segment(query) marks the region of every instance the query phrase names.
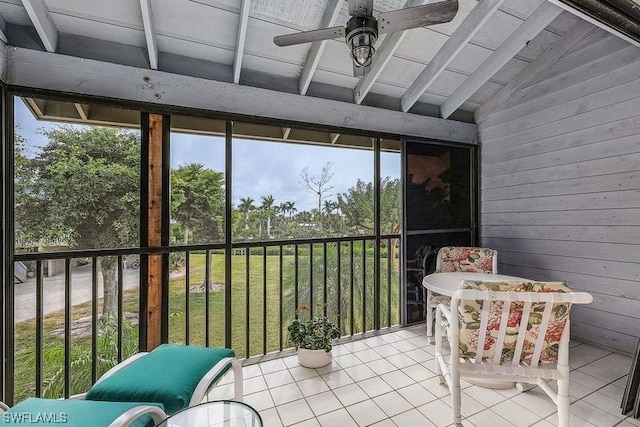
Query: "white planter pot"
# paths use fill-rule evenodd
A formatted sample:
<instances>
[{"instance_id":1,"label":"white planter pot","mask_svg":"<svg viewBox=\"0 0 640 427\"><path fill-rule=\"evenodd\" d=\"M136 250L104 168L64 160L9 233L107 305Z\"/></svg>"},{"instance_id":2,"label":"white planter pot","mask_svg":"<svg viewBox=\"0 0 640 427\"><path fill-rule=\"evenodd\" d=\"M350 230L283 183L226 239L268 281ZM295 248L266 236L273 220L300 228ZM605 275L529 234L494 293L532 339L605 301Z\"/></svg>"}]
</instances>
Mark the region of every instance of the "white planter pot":
<instances>
[{"instance_id":1,"label":"white planter pot","mask_svg":"<svg viewBox=\"0 0 640 427\"><path fill-rule=\"evenodd\" d=\"M309 368L317 368L325 366L331 363L332 359L332 354L322 349L318 350L314 350L299 348L298 351L298 359L300 365Z\"/></svg>"}]
</instances>

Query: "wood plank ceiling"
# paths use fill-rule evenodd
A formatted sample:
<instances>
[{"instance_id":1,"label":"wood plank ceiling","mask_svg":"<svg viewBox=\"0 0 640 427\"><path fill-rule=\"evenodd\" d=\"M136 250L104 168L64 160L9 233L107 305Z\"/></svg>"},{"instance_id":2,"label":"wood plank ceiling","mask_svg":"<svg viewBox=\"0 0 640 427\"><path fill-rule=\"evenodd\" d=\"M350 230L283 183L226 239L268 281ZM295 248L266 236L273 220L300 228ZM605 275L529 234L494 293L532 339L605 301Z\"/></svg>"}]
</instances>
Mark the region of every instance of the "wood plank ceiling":
<instances>
[{"instance_id":1,"label":"wood plank ceiling","mask_svg":"<svg viewBox=\"0 0 640 427\"><path fill-rule=\"evenodd\" d=\"M348 48L342 39L278 48L272 41L275 35L344 24L349 19L345 0L109 0L0 0L0 40L7 45L90 59L290 93L468 122L480 121L542 73L562 56L600 29L562 8L558 0L459 0L459 10L452 22L380 36L373 63L367 75L361 78L354 77ZM431 0L374 0L376 13L427 3ZM79 104L69 112L79 121L91 121L91 111Z\"/></svg>"}]
</instances>

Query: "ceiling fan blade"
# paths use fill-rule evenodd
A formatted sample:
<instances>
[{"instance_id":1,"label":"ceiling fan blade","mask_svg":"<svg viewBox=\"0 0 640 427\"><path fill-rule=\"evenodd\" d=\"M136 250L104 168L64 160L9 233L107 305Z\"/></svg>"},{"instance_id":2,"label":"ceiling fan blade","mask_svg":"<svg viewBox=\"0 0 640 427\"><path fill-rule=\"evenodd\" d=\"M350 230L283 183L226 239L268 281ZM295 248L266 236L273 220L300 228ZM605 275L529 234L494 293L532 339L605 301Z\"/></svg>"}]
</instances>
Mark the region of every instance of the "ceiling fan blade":
<instances>
[{"instance_id":1,"label":"ceiling fan blade","mask_svg":"<svg viewBox=\"0 0 640 427\"><path fill-rule=\"evenodd\" d=\"M441 2L391 11L380 14L378 20L378 29L379 33L387 33L409 29L424 26L445 23L451 21L457 13L458 7L458 0L447 0Z\"/></svg>"},{"instance_id":2,"label":"ceiling fan blade","mask_svg":"<svg viewBox=\"0 0 640 427\"><path fill-rule=\"evenodd\" d=\"M274 43L279 46L286 46L306 43L344 37L345 35L345 28L342 26L335 26L337 27L332 27L289 34L277 36L274 37Z\"/></svg>"}]
</instances>

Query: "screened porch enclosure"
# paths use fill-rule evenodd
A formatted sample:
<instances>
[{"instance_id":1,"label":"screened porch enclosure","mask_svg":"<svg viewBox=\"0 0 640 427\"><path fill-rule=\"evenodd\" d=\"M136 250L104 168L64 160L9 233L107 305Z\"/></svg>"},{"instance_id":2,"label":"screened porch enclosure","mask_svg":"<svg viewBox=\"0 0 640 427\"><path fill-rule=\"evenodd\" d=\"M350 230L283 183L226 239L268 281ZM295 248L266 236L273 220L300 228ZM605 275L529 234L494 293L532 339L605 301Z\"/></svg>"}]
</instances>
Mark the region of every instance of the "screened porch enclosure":
<instances>
[{"instance_id":1,"label":"screened porch enclosure","mask_svg":"<svg viewBox=\"0 0 640 427\"><path fill-rule=\"evenodd\" d=\"M117 106L84 104L97 115L91 120L79 119L72 100L14 96L14 234L13 275L22 267L26 276L15 280L8 297L14 300L6 321L15 339L7 341L14 355L4 381L16 402L30 396L64 397L82 392L110 366L160 342L232 347L240 358L272 358L290 351L287 327L300 307L308 307L308 316L325 315L336 323L345 337L356 337L421 321L415 290L403 286L402 208L401 144L399 139L290 127L283 132L283 126L177 115L137 114ZM276 158L286 155L290 169L283 194L278 188L284 172L256 169L251 150ZM330 162L318 166L317 161L327 156L365 163L361 175L347 174ZM439 158L450 149L466 153L468 165L475 152L468 147L414 140L412 145L432 146ZM422 167L421 174L434 174L448 184L447 167ZM315 194L307 204L299 189L285 198L296 176L303 190ZM471 209L466 207L468 226L465 242L472 242ZM262 187L269 182L271 194L248 192L247 188ZM441 229L440 240L453 243L454 236ZM463 204L471 201L470 187L462 190ZM449 190L437 204L448 203ZM470 169L461 181L471 183ZM114 144L114 151L105 150L104 144ZM319 182L322 173L326 172L327 182Z\"/></svg>"}]
</instances>

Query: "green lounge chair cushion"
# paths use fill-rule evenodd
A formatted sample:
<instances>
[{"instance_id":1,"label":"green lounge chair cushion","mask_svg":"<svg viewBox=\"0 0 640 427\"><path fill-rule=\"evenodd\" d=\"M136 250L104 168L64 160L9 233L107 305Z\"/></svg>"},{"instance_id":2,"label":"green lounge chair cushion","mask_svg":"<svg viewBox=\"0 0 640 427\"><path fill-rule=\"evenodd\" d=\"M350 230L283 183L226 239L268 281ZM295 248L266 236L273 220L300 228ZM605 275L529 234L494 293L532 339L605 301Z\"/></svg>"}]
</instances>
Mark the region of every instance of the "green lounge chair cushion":
<instances>
[{"instance_id":1,"label":"green lounge chair cushion","mask_svg":"<svg viewBox=\"0 0 640 427\"><path fill-rule=\"evenodd\" d=\"M85 399L93 400L127 402L136 401L145 401L162 403L166 412L170 415L181 409L188 407L191 397L198 383L209 370L223 358L236 356L232 349L220 348L210 348L169 344L163 344L155 349L145 356L111 376L97 383L89 391Z\"/></svg>"},{"instance_id":2,"label":"green lounge chair cushion","mask_svg":"<svg viewBox=\"0 0 640 427\"><path fill-rule=\"evenodd\" d=\"M162 408L162 404L154 403L110 402L101 402L69 399L64 400L33 398L28 398L0 415L0 424L19 426L24 425L34 425L40 427L86 427L91 426L98 427L107 426L123 413L132 408L142 405L152 405ZM153 420L150 415L142 415L129 426L142 427L154 426Z\"/></svg>"}]
</instances>

